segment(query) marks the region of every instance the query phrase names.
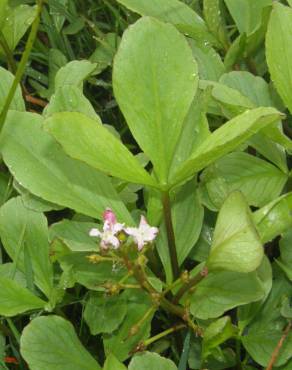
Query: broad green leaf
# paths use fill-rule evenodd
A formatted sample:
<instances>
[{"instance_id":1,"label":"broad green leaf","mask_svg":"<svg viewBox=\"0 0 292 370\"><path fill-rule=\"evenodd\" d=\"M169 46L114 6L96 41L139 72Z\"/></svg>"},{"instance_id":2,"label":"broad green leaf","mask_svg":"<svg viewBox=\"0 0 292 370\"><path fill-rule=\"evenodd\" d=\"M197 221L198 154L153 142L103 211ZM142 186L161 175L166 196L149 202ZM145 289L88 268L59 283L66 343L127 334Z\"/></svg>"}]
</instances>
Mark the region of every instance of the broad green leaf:
<instances>
[{"instance_id":1,"label":"broad green leaf","mask_svg":"<svg viewBox=\"0 0 292 370\"><path fill-rule=\"evenodd\" d=\"M252 33L255 29L259 27L263 10L266 7L272 5L272 0L225 0L226 6L227 4L228 9L232 16L235 21L240 33L245 33L248 35Z\"/></svg>"},{"instance_id":2,"label":"broad green leaf","mask_svg":"<svg viewBox=\"0 0 292 370\"><path fill-rule=\"evenodd\" d=\"M288 297L284 297L283 302L282 300L281 315L287 319L291 320L292 318L292 308L290 306L290 301Z\"/></svg>"},{"instance_id":3,"label":"broad green leaf","mask_svg":"<svg viewBox=\"0 0 292 370\"><path fill-rule=\"evenodd\" d=\"M225 316L213 322L204 330L203 345L202 349L203 353L203 358L207 357L212 353L212 349L216 348L227 340L236 335L236 328L232 324L231 320L229 316Z\"/></svg>"},{"instance_id":4,"label":"broad green leaf","mask_svg":"<svg viewBox=\"0 0 292 370\"><path fill-rule=\"evenodd\" d=\"M191 349L189 359L189 365L190 369L200 369L203 365L205 369L215 370L232 369L236 366L237 360L234 351L227 347L218 353L214 351L216 358L213 356L209 356L207 360L203 362L201 358L202 347L199 338L195 338L193 337Z\"/></svg>"},{"instance_id":5,"label":"broad green leaf","mask_svg":"<svg viewBox=\"0 0 292 370\"><path fill-rule=\"evenodd\" d=\"M227 71L232 70L234 65L243 57L246 45L246 34L244 33L245 34L240 34L232 43L227 51L225 55L224 61L224 65Z\"/></svg>"},{"instance_id":6,"label":"broad green leaf","mask_svg":"<svg viewBox=\"0 0 292 370\"><path fill-rule=\"evenodd\" d=\"M219 81L221 83L240 92L241 94L245 96L258 107L265 106L269 107L274 105L273 101L271 97L270 90L268 83L262 78L245 71L233 71L222 75Z\"/></svg>"},{"instance_id":7,"label":"broad green leaf","mask_svg":"<svg viewBox=\"0 0 292 370\"><path fill-rule=\"evenodd\" d=\"M31 370L38 370L42 369L51 370L97 370L101 369L96 361L82 345L75 332L74 328L70 322L58 316L48 316L46 317L39 317L33 320L30 324L26 326L22 334L20 346L22 356L28 364Z\"/></svg>"},{"instance_id":8,"label":"broad green leaf","mask_svg":"<svg viewBox=\"0 0 292 370\"><path fill-rule=\"evenodd\" d=\"M105 334L103 337L104 347L106 355L110 353L114 354L117 359L121 361L125 360L130 356L129 353L136 347L139 342L147 338L150 334L152 315L149 315L145 321L139 326L139 330L135 335L129 336L129 333L132 327L138 323L152 306L152 302L150 302L148 295L144 292L130 289L125 295L127 298L127 313L123 322L116 331L111 334Z\"/></svg>"},{"instance_id":9,"label":"broad green leaf","mask_svg":"<svg viewBox=\"0 0 292 370\"><path fill-rule=\"evenodd\" d=\"M22 37L25 33L33 21L36 15L36 6L30 6L23 4L13 7L8 7L6 12L6 16L4 21L1 26L1 31L3 34L8 45L10 50L13 51Z\"/></svg>"},{"instance_id":10,"label":"broad green leaf","mask_svg":"<svg viewBox=\"0 0 292 370\"><path fill-rule=\"evenodd\" d=\"M19 285L23 287L27 287L27 283L25 275L19 270L17 268L15 272L15 267L13 263L11 262L7 262L9 263L0 264L0 276L6 278L10 279L17 283ZM13 279L12 280L12 275L14 275Z\"/></svg>"},{"instance_id":11,"label":"broad green leaf","mask_svg":"<svg viewBox=\"0 0 292 370\"><path fill-rule=\"evenodd\" d=\"M172 178L172 183L176 184L187 179L205 167L221 157L229 153L243 143L253 135L268 125L280 119L281 115L278 111L273 108L255 108L257 109L247 110L242 114L232 119L216 130L196 149L188 160L179 168L177 172Z\"/></svg>"},{"instance_id":12,"label":"broad green leaf","mask_svg":"<svg viewBox=\"0 0 292 370\"><path fill-rule=\"evenodd\" d=\"M95 239L89 236L89 232L91 229L96 227L96 224L88 222L78 222L65 219L57 223L54 223L50 228L50 238L52 242L56 238L62 241L71 251L76 252L93 252L99 250Z\"/></svg>"},{"instance_id":13,"label":"broad green leaf","mask_svg":"<svg viewBox=\"0 0 292 370\"><path fill-rule=\"evenodd\" d=\"M24 207L37 212L48 212L54 210L60 210L65 208L56 204L45 200L32 194L28 190L23 187L15 180L14 180L13 184L15 189L21 196L21 197Z\"/></svg>"},{"instance_id":14,"label":"broad green leaf","mask_svg":"<svg viewBox=\"0 0 292 370\"><path fill-rule=\"evenodd\" d=\"M285 365L275 368L277 370L292 370L292 360L290 360L286 363L285 364ZM251 370L255 370L253 369L255 368L251 369ZM249 370L248 368L247 370Z\"/></svg>"},{"instance_id":15,"label":"broad green leaf","mask_svg":"<svg viewBox=\"0 0 292 370\"><path fill-rule=\"evenodd\" d=\"M211 369L217 370L234 369L236 368L237 360L236 356L233 350L229 347L222 349L214 349L213 352L212 356L209 356L204 365L209 367Z\"/></svg>"},{"instance_id":16,"label":"broad green leaf","mask_svg":"<svg viewBox=\"0 0 292 370\"><path fill-rule=\"evenodd\" d=\"M198 64L198 72L201 79L214 81L218 81L221 76L225 71L224 65L219 54L208 44L191 39L188 40L188 41L193 53L193 55Z\"/></svg>"},{"instance_id":17,"label":"broad green leaf","mask_svg":"<svg viewBox=\"0 0 292 370\"><path fill-rule=\"evenodd\" d=\"M287 297L291 300L291 285L283 276L279 276L273 280L273 288L267 300L258 314L247 328L246 334L242 338L242 343L253 359L262 366L266 367L271 359L271 355L278 344L288 323L287 319L281 316L281 311L283 299ZM285 364L292 355L292 333L290 332L282 345L276 360L275 365L277 367Z\"/></svg>"},{"instance_id":18,"label":"broad green leaf","mask_svg":"<svg viewBox=\"0 0 292 370\"><path fill-rule=\"evenodd\" d=\"M172 217L177 247L178 258L179 264L182 264L199 238L203 222L204 214L204 209L200 202L197 191L195 181L191 181L186 184L175 194L173 202L172 213Z\"/></svg>"},{"instance_id":19,"label":"broad green leaf","mask_svg":"<svg viewBox=\"0 0 292 370\"><path fill-rule=\"evenodd\" d=\"M85 26L85 20L82 18L84 17L77 17L68 25L63 28L63 33L66 35L75 35L81 31L82 31Z\"/></svg>"},{"instance_id":20,"label":"broad green leaf","mask_svg":"<svg viewBox=\"0 0 292 370\"><path fill-rule=\"evenodd\" d=\"M204 0L203 4L203 8L204 18L210 31L219 42L224 50L228 50L229 46L229 39L226 27L222 13L222 0Z\"/></svg>"},{"instance_id":21,"label":"broad green leaf","mask_svg":"<svg viewBox=\"0 0 292 370\"><path fill-rule=\"evenodd\" d=\"M253 219L256 225L262 242L265 243L272 240L274 238L287 230L292 227L292 216L291 212L292 208L292 194L288 193L269 203L269 204L253 213Z\"/></svg>"},{"instance_id":22,"label":"broad green leaf","mask_svg":"<svg viewBox=\"0 0 292 370\"><path fill-rule=\"evenodd\" d=\"M275 142L270 139L262 132L260 132L249 139L248 143L260 154L276 165L286 174L288 171L286 153L284 147Z\"/></svg>"},{"instance_id":23,"label":"broad green leaf","mask_svg":"<svg viewBox=\"0 0 292 370\"><path fill-rule=\"evenodd\" d=\"M54 26L55 26L58 33L61 32L67 17L70 22L74 22L75 18L76 17L69 16L67 12L68 0L61 0L55 1L53 0L50 4L50 13Z\"/></svg>"},{"instance_id":24,"label":"broad green leaf","mask_svg":"<svg viewBox=\"0 0 292 370\"><path fill-rule=\"evenodd\" d=\"M253 55L257 54L258 50L262 49L266 34L269 20L272 9L272 6L268 5L262 9L262 13L261 17L258 22L257 27L252 33L247 36L246 45L244 56L246 58L253 57ZM256 69L259 74L263 75L267 72L267 68L266 63L263 59L260 63L258 63ZM262 0L265 1L267 0ZM264 55L263 58L264 60Z\"/></svg>"},{"instance_id":25,"label":"broad green leaf","mask_svg":"<svg viewBox=\"0 0 292 370\"><path fill-rule=\"evenodd\" d=\"M65 279L63 287L67 289L67 281L80 284L91 290L104 291L104 284L109 281L117 282L127 274L127 270L122 266L116 266L112 261L102 262L96 264L89 262L88 256L91 254L87 252L71 252L67 250L59 256L53 245L52 248L56 258L57 258L65 274L66 275L70 276L70 279Z\"/></svg>"},{"instance_id":26,"label":"broad green leaf","mask_svg":"<svg viewBox=\"0 0 292 370\"><path fill-rule=\"evenodd\" d=\"M150 159L154 165L154 170L161 184L167 184L168 180L169 170L185 119L196 91L198 80L197 65L193 58L191 50L183 36L170 24L165 24L150 18L142 18L127 30L124 34L114 64L113 80L114 92L118 103L137 142Z\"/></svg>"},{"instance_id":27,"label":"broad green leaf","mask_svg":"<svg viewBox=\"0 0 292 370\"><path fill-rule=\"evenodd\" d=\"M8 0L0 0L0 26L2 29L2 25L5 19L7 12L8 8L7 6Z\"/></svg>"},{"instance_id":28,"label":"broad green leaf","mask_svg":"<svg viewBox=\"0 0 292 370\"><path fill-rule=\"evenodd\" d=\"M249 205L260 207L265 205L274 199L279 196L289 176L284 173L268 162L256 157L243 152L233 152L222 158L217 161L203 172L202 179L203 185L208 193L210 199L216 207L220 208L226 197L230 193L236 190L242 191Z\"/></svg>"},{"instance_id":29,"label":"broad green leaf","mask_svg":"<svg viewBox=\"0 0 292 370\"><path fill-rule=\"evenodd\" d=\"M245 305L239 307L237 313L238 323L238 327L240 330L240 332L243 332L244 328L250 323L257 314L261 308L269 294L271 290L273 283L273 273L271 264L269 261L268 257L264 256L261 266L257 270L257 275L261 282L264 293L263 298L259 301L255 302Z\"/></svg>"},{"instance_id":30,"label":"broad green leaf","mask_svg":"<svg viewBox=\"0 0 292 370\"><path fill-rule=\"evenodd\" d=\"M34 310L43 308L47 303L34 295L28 290L17 283L17 282L5 277L0 276L0 284L1 288L0 293L0 315L5 316L15 316L22 313L30 310Z\"/></svg>"},{"instance_id":31,"label":"broad green leaf","mask_svg":"<svg viewBox=\"0 0 292 370\"><path fill-rule=\"evenodd\" d=\"M261 263L264 253L260 239L252 219L252 215L244 197L241 193L236 191L229 195L223 204L218 216L215 229L210 254L207 263L208 269L222 269L232 271L245 272L245 273L253 271L257 269Z\"/></svg>"},{"instance_id":32,"label":"broad green leaf","mask_svg":"<svg viewBox=\"0 0 292 370\"><path fill-rule=\"evenodd\" d=\"M127 312L127 302L123 295L113 296L106 296L102 293L94 293L92 292L86 304L84 312L84 318L89 328L92 335L96 335L102 333L111 333L118 328L119 325L121 324L125 317Z\"/></svg>"},{"instance_id":33,"label":"broad green leaf","mask_svg":"<svg viewBox=\"0 0 292 370\"><path fill-rule=\"evenodd\" d=\"M212 88L212 95L213 101L210 102L216 105L207 108L213 113L209 108L215 109L215 114L225 117L230 119L239 115L249 109L256 108L252 101L235 89L231 88L224 84L218 82L201 80L200 81L199 87L204 90Z\"/></svg>"},{"instance_id":34,"label":"broad green leaf","mask_svg":"<svg viewBox=\"0 0 292 370\"><path fill-rule=\"evenodd\" d=\"M95 168L106 173L123 179L130 182L139 183L156 186L156 182L153 179L142 167L133 155L108 129L104 127L99 119L99 122L79 113L74 113L65 112L58 113L49 118L45 122L45 127L55 138L62 146L67 153L73 158L78 159Z\"/></svg>"},{"instance_id":35,"label":"broad green leaf","mask_svg":"<svg viewBox=\"0 0 292 370\"><path fill-rule=\"evenodd\" d=\"M213 237L213 228L209 226L210 225L204 223L201 232L199 239L195 246L191 252L189 257L194 260L199 262L203 262L207 260L211 246Z\"/></svg>"},{"instance_id":36,"label":"broad green leaf","mask_svg":"<svg viewBox=\"0 0 292 370\"><path fill-rule=\"evenodd\" d=\"M150 352L146 352L140 355L136 355L131 361L129 365L128 370L151 370L155 369L160 370L177 370L177 368L175 364L170 360L160 356L159 354Z\"/></svg>"},{"instance_id":37,"label":"broad green leaf","mask_svg":"<svg viewBox=\"0 0 292 370\"><path fill-rule=\"evenodd\" d=\"M111 65L119 43L120 42L120 38L117 34L113 33L108 33L101 39L100 43L97 47L93 53L89 58L89 59L92 63L96 63L96 67L94 73L94 74L98 74L100 73L110 65Z\"/></svg>"},{"instance_id":38,"label":"broad green leaf","mask_svg":"<svg viewBox=\"0 0 292 370\"><path fill-rule=\"evenodd\" d=\"M49 103L43 112L44 117L47 118L55 113L62 112L79 112L84 114L94 119L99 120L94 109L89 101L83 94L79 87L72 85L65 85L58 88L51 98Z\"/></svg>"},{"instance_id":39,"label":"broad green leaf","mask_svg":"<svg viewBox=\"0 0 292 370\"><path fill-rule=\"evenodd\" d=\"M220 81L219 79L220 84L224 84L224 89L225 91L227 86L243 96L241 99L236 99L237 104L242 106L242 108L249 107L247 103L249 100L253 105L254 107L271 106L278 106L276 99L272 92L271 88L264 79L245 71L232 71L234 72L227 73L221 76ZM267 138L281 145L285 148L291 150L292 146L292 142L283 132L281 124L276 122L276 123L267 127L262 131L261 135L267 140ZM230 109L229 108L230 103L227 99L223 99L224 95L222 97L222 85L217 87L216 84L213 91L214 98L217 98L220 103L224 108L224 114L229 113ZM247 99L245 102L243 98Z\"/></svg>"},{"instance_id":40,"label":"broad green leaf","mask_svg":"<svg viewBox=\"0 0 292 370\"><path fill-rule=\"evenodd\" d=\"M280 124L273 124L263 130L264 135L266 136L283 147L287 150L291 152L292 150L292 140L287 136L283 133L283 130L281 126L278 125Z\"/></svg>"},{"instance_id":41,"label":"broad green leaf","mask_svg":"<svg viewBox=\"0 0 292 370\"><path fill-rule=\"evenodd\" d=\"M80 213L99 218L106 207L113 208L121 222L133 223L129 213L119 198L108 177L80 162L69 158L51 136L42 129L43 118L39 115L35 114L11 111L6 121L1 140L2 154L6 164L18 182L34 194L47 200L73 209Z\"/></svg>"},{"instance_id":42,"label":"broad green leaf","mask_svg":"<svg viewBox=\"0 0 292 370\"><path fill-rule=\"evenodd\" d=\"M45 294L49 298L51 298L53 287L53 269L49 259L49 253L48 230L47 221L45 217L42 213L35 212L24 207L21 197L17 197L10 200L0 208L0 234L3 245L7 253L11 257L15 264L21 271L25 272L25 253L28 253L35 279L36 284Z\"/></svg>"},{"instance_id":43,"label":"broad green leaf","mask_svg":"<svg viewBox=\"0 0 292 370\"><path fill-rule=\"evenodd\" d=\"M227 271L218 271L216 272L210 272L207 277L202 280L197 286L195 290L190 297L191 306L190 307L191 313L197 318L205 320L211 318L215 318L220 316L225 312L235 307L259 300L263 297L264 293L261 283L255 272L251 273L243 273Z\"/></svg>"},{"instance_id":44,"label":"broad green leaf","mask_svg":"<svg viewBox=\"0 0 292 370\"><path fill-rule=\"evenodd\" d=\"M75 60L68 63L64 66L60 68L55 77L55 87L56 91L59 87L66 85L72 85L80 88L81 90L83 87L83 81L91 75L96 68L96 64L91 62L87 60L83 60L79 61Z\"/></svg>"},{"instance_id":45,"label":"broad green leaf","mask_svg":"<svg viewBox=\"0 0 292 370\"><path fill-rule=\"evenodd\" d=\"M114 355L110 354L109 355L106 359L103 369L104 370L127 370L127 369L121 362L116 359Z\"/></svg>"},{"instance_id":46,"label":"broad green leaf","mask_svg":"<svg viewBox=\"0 0 292 370\"><path fill-rule=\"evenodd\" d=\"M7 97L8 92L10 89L12 85L14 78L14 77L10 72L5 69L1 67L0 68L0 111L2 111L4 105ZM19 111L25 111L25 105L22 96L22 94L20 86L18 85L12 101L10 105L10 109L16 110Z\"/></svg>"},{"instance_id":47,"label":"broad green leaf","mask_svg":"<svg viewBox=\"0 0 292 370\"><path fill-rule=\"evenodd\" d=\"M188 159L191 154L200 143L207 138L210 134L208 122L206 116L206 98L204 93L200 93L198 92L195 97L192 103L188 113L185 119L182 131L173 158L170 173L174 173L179 166L186 160Z\"/></svg>"},{"instance_id":48,"label":"broad green leaf","mask_svg":"<svg viewBox=\"0 0 292 370\"><path fill-rule=\"evenodd\" d=\"M208 30L203 19L194 11L188 6L181 1L177 0L117 0L117 1L133 11L143 16L150 16L162 21L175 25L178 29L196 39L207 41L214 41L214 39Z\"/></svg>"},{"instance_id":49,"label":"broad green leaf","mask_svg":"<svg viewBox=\"0 0 292 370\"><path fill-rule=\"evenodd\" d=\"M292 50L290 46L291 44L292 30L291 24L292 20L292 9L284 6L279 3L275 3L274 8L271 15L266 38L266 49L267 61L269 68L269 72L278 92L288 108L292 113L292 100L291 96L292 78L292 67L290 62L292 57Z\"/></svg>"}]
</instances>

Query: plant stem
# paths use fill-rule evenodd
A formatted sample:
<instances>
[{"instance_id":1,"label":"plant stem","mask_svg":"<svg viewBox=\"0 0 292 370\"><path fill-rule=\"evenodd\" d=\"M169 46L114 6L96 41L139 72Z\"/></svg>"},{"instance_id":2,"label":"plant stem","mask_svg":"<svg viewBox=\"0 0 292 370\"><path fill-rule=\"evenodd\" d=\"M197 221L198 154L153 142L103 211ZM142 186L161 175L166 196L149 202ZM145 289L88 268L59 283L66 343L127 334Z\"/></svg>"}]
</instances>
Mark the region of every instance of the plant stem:
<instances>
[{"instance_id":1,"label":"plant stem","mask_svg":"<svg viewBox=\"0 0 292 370\"><path fill-rule=\"evenodd\" d=\"M179 317L188 324L188 325L194 332L199 333L200 332L200 328L192 322L187 311L184 307L175 304L171 302L166 298L165 298L163 293L158 292L149 282L146 275L143 267L143 263L140 264L139 259L133 264L131 261L130 262L125 254L124 257L124 261L125 265L130 273L132 273L135 278L140 285L142 289L149 293L152 300L157 306L160 306L167 311Z\"/></svg>"},{"instance_id":2,"label":"plant stem","mask_svg":"<svg viewBox=\"0 0 292 370\"><path fill-rule=\"evenodd\" d=\"M20 82L24 73L30 53L34 43L37 33L40 21L40 17L43 5L43 0L37 0L37 13L35 18L32 24L31 30L26 44L25 49L17 69L12 85L10 89L0 116L0 132L5 121L10 105L12 101L18 85Z\"/></svg>"},{"instance_id":3,"label":"plant stem","mask_svg":"<svg viewBox=\"0 0 292 370\"><path fill-rule=\"evenodd\" d=\"M159 340L164 337L177 331L182 329L186 327L186 325L184 324L177 324L179 325L174 325L174 326L152 337L144 341L143 344L146 347L158 340Z\"/></svg>"},{"instance_id":4,"label":"plant stem","mask_svg":"<svg viewBox=\"0 0 292 370\"><path fill-rule=\"evenodd\" d=\"M168 245L171 262L173 275L174 279L178 278L180 274L178 260L175 240L175 236L174 232L172 219L171 214L171 208L169 192L167 191L163 193L162 198L164 217L165 224L167 233Z\"/></svg>"},{"instance_id":5,"label":"plant stem","mask_svg":"<svg viewBox=\"0 0 292 370\"><path fill-rule=\"evenodd\" d=\"M279 353L282 347L284 342L288 335L292 327L292 321L290 321L284 331L283 334L278 343L272 354L270 361L266 369L267 370L272 370L275 363L279 355Z\"/></svg>"},{"instance_id":6,"label":"plant stem","mask_svg":"<svg viewBox=\"0 0 292 370\"><path fill-rule=\"evenodd\" d=\"M153 315L157 308L156 306L151 306L153 307L150 307L139 321L134 325L130 328L127 338L125 338L125 340L137 334L141 328L143 324L149 317Z\"/></svg>"},{"instance_id":7,"label":"plant stem","mask_svg":"<svg viewBox=\"0 0 292 370\"><path fill-rule=\"evenodd\" d=\"M184 295L187 292L201 281L207 274L208 273L206 269L204 267L204 269L191 279L185 284L181 287L174 297L173 301L174 303L178 303L179 301Z\"/></svg>"},{"instance_id":8,"label":"plant stem","mask_svg":"<svg viewBox=\"0 0 292 370\"><path fill-rule=\"evenodd\" d=\"M30 95L26 95L25 98L26 101L35 105L39 106L43 108L47 106L48 102L44 100L34 97Z\"/></svg>"}]
</instances>

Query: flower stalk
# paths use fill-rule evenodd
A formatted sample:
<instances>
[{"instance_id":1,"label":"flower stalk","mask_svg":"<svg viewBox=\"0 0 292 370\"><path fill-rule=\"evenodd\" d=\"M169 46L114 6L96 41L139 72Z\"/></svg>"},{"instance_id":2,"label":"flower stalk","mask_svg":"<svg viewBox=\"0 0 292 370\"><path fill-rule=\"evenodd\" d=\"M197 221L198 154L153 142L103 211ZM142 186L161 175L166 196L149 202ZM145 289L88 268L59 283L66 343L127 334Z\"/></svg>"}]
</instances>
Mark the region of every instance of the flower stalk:
<instances>
[{"instance_id":1,"label":"flower stalk","mask_svg":"<svg viewBox=\"0 0 292 370\"><path fill-rule=\"evenodd\" d=\"M183 296L200 282L204 277L208 275L208 271L207 268L203 268L197 275L192 278L181 287L174 297L173 301L174 303L178 303Z\"/></svg>"},{"instance_id":2,"label":"flower stalk","mask_svg":"<svg viewBox=\"0 0 292 370\"><path fill-rule=\"evenodd\" d=\"M177 324L170 328L165 330L162 332L148 339L143 342L143 347L146 348L153 343L161 339L166 336L182 329L186 328L186 325L184 324Z\"/></svg>"}]
</instances>

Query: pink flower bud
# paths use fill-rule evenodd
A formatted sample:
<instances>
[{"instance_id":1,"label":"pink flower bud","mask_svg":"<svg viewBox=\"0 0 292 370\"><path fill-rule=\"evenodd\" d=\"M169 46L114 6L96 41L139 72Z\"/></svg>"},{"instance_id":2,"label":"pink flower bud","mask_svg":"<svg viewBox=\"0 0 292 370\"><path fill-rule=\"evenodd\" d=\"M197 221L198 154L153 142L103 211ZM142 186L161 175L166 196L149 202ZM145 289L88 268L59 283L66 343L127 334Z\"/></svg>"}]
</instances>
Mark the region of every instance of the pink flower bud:
<instances>
[{"instance_id":1,"label":"pink flower bud","mask_svg":"<svg viewBox=\"0 0 292 370\"><path fill-rule=\"evenodd\" d=\"M117 236L124 228L124 224L118 223L115 215L113 211L109 208L104 211L103 216L104 223L103 226L103 231L99 231L98 229L94 228L90 230L89 235L93 237L100 237L100 247L106 250L110 248L118 249L120 245L120 241Z\"/></svg>"},{"instance_id":2,"label":"pink flower bud","mask_svg":"<svg viewBox=\"0 0 292 370\"><path fill-rule=\"evenodd\" d=\"M109 208L105 208L107 209L103 212L103 219L104 221L109 223L110 224L115 224L117 221L115 213Z\"/></svg>"}]
</instances>

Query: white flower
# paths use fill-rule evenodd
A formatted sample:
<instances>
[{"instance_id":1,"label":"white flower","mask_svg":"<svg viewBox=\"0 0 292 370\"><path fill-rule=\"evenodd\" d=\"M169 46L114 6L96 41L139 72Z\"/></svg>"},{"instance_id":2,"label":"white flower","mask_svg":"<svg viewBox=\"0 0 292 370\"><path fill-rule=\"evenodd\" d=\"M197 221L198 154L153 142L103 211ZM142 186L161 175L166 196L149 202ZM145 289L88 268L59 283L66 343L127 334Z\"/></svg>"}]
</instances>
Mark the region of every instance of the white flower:
<instances>
[{"instance_id":1,"label":"white flower","mask_svg":"<svg viewBox=\"0 0 292 370\"><path fill-rule=\"evenodd\" d=\"M106 210L103 215L104 223L102 233L99 229L95 228L94 228L90 230L89 235L93 237L99 237L101 240L100 244L101 248L105 249L109 249L111 246L115 249L119 248L120 244L120 242L117 236L116 235L124 229L124 224L123 224L116 222L116 217L114 213L109 209L106 209Z\"/></svg>"},{"instance_id":2,"label":"white flower","mask_svg":"<svg viewBox=\"0 0 292 370\"><path fill-rule=\"evenodd\" d=\"M128 227L124 229L127 234L133 237L134 240L138 247L138 250L142 250L145 244L154 241L158 233L158 228L154 227L151 227L147 222L144 216L141 216L140 223L138 228L130 227Z\"/></svg>"}]
</instances>

